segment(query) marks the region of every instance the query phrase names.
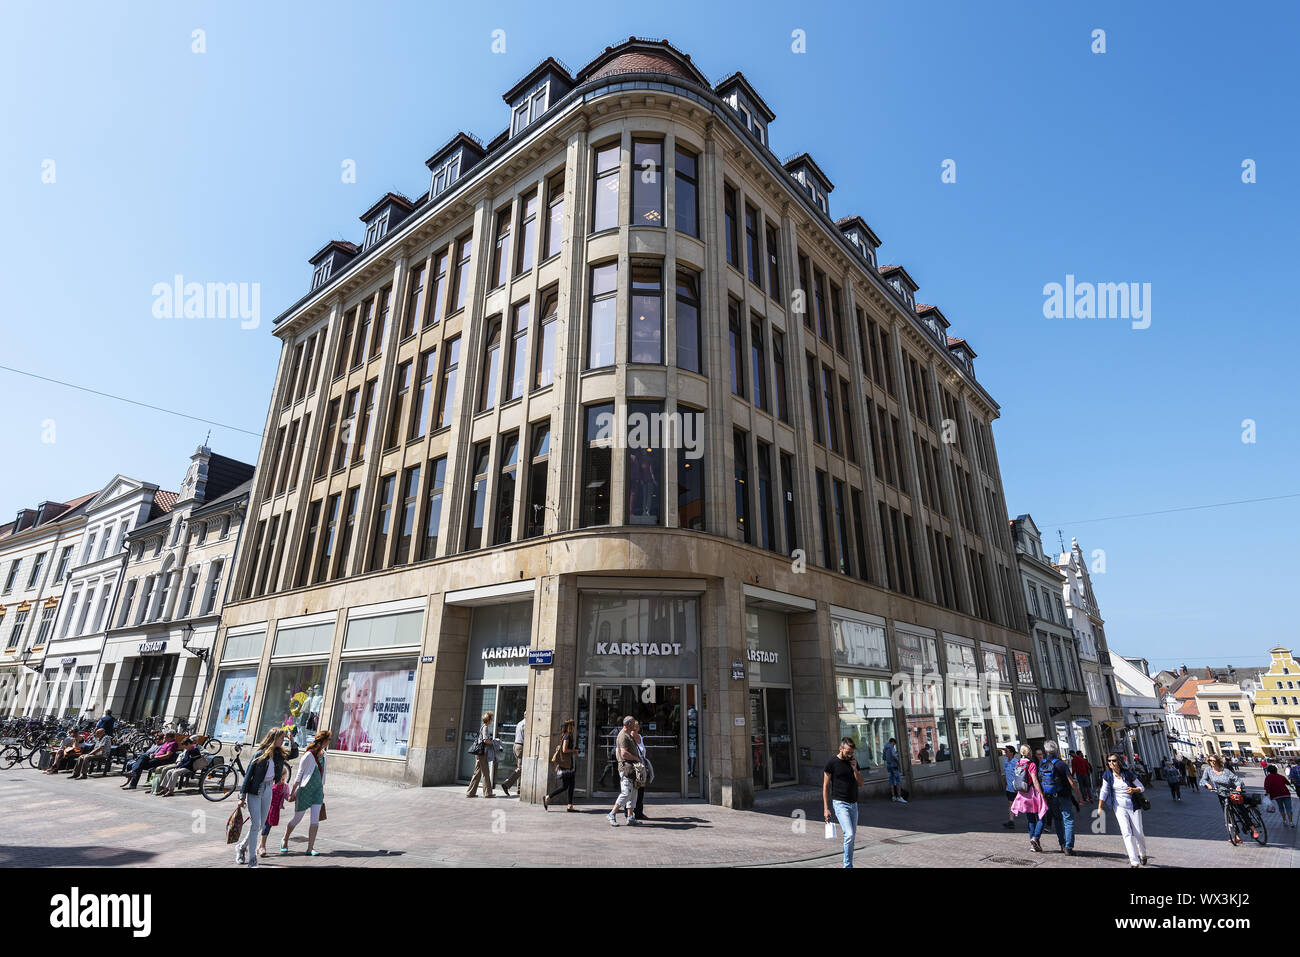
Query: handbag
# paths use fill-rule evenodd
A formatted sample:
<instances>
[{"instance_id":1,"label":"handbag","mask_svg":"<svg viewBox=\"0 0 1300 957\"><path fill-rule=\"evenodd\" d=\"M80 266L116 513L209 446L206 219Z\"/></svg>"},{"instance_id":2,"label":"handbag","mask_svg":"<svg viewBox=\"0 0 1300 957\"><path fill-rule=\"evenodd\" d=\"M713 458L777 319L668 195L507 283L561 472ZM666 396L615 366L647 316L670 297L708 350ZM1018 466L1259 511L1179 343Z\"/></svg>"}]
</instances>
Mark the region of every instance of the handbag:
<instances>
[{"instance_id":1,"label":"handbag","mask_svg":"<svg viewBox=\"0 0 1300 957\"><path fill-rule=\"evenodd\" d=\"M638 762L631 765L634 773L635 787L640 788L645 787L647 782L647 772L645 764Z\"/></svg>"},{"instance_id":2,"label":"handbag","mask_svg":"<svg viewBox=\"0 0 1300 957\"><path fill-rule=\"evenodd\" d=\"M322 800L321 808L318 820L323 821L327 819L326 806Z\"/></svg>"},{"instance_id":3,"label":"handbag","mask_svg":"<svg viewBox=\"0 0 1300 957\"><path fill-rule=\"evenodd\" d=\"M484 753L485 743L481 738L473 743L468 750L469 754L477 756Z\"/></svg>"},{"instance_id":4,"label":"handbag","mask_svg":"<svg viewBox=\"0 0 1300 957\"><path fill-rule=\"evenodd\" d=\"M237 806L228 819L226 827L226 844L233 844L239 841L244 819L242 806Z\"/></svg>"}]
</instances>

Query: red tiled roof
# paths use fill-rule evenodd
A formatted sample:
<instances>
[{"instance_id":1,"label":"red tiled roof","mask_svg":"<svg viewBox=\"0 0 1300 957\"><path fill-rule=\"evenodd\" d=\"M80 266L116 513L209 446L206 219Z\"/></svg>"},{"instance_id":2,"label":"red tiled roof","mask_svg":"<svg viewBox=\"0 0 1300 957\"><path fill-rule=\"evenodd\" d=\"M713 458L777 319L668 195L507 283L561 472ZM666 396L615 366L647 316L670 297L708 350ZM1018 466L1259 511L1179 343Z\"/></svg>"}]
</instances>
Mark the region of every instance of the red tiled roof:
<instances>
[{"instance_id":1,"label":"red tiled roof","mask_svg":"<svg viewBox=\"0 0 1300 957\"><path fill-rule=\"evenodd\" d=\"M958 338L950 336L946 337L948 346L951 347L958 345L966 345L966 340L963 338ZM918 307L918 313L922 307Z\"/></svg>"},{"instance_id":2,"label":"red tiled roof","mask_svg":"<svg viewBox=\"0 0 1300 957\"><path fill-rule=\"evenodd\" d=\"M611 75L637 73L661 73L689 81L697 80L670 55L636 51L630 51L613 58L584 79L593 80Z\"/></svg>"},{"instance_id":3,"label":"red tiled roof","mask_svg":"<svg viewBox=\"0 0 1300 957\"><path fill-rule=\"evenodd\" d=\"M174 507L178 499L178 493L159 489L154 493L153 500L160 512L166 513L171 511Z\"/></svg>"},{"instance_id":4,"label":"red tiled roof","mask_svg":"<svg viewBox=\"0 0 1300 957\"><path fill-rule=\"evenodd\" d=\"M1199 716L1199 711L1197 703L1194 698L1189 698L1178 708L1178 713L1185 715Z\"/></svg>"}]
</instances>

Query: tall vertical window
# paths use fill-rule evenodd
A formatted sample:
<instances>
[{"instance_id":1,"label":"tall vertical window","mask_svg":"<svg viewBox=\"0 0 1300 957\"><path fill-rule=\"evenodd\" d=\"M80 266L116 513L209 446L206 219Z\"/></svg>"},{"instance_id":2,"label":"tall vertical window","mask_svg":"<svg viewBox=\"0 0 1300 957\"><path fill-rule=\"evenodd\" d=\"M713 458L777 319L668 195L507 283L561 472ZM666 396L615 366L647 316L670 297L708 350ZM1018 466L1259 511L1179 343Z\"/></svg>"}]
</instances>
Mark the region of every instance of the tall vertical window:
<instances>
[{"instance_id":1,"label":"tall vertical window","mask_svg":"<svg viewBox=\"0 0 1300 957\"><path fill-rule=\"evenodd\" d=\"M808 396L810 405L810 412L815 442L824 444L825 439L823 434L822 413L818 406L818 390L817 386L818 366L815 357L811 354L806 353L807 379Z\"/></svg>"},{"instance_id":2,"label":"tall vertical window","mask_svg":"<svg viewBox=\"0 0 1300 957\"><path fill-rule=\"evenodd\" d=\"M523 394L528 362L527 342L531 311L530 301L526 300L512 307L512 336L507 377L509 384L507 400L518 398Z\"/></svg>"},{"instance_id":3,"label":"tall vertical window","mask_svg":"<svg viewBox=\"0 0 1300 957\"><path fill-rule=\"evenodd\" d=\"M610 403L586 407L586 424L583 462L581 504L581 528L610 524L611 436L609 432L613 418L614 406Z\"/></svg>"},{"instance_id":4,"label":"tall vertical window","mask_svg":"<svg viewBox=\"0 0 1300 957\"><path fill-rule=\"evenodd\" d=\"M446 309L447 293L447 273L450 254L450 249L444 249L434 255L433 260L432 294L430 307L420 328L424 328L438 323Z\"/></svg>"},{"instance_id":5,"label":"tall vertical window","mask_svg":"<svg viewBox=\"0 0 1300 957\"><path fill-rule=\"evenodd\" d=\"M354 367L362 364L367 356L367 350L374 309L374 300L367 300L359 306L359 318L355 338L355 342L352 363Z\"/></svg>"},{"instance_id":6,"label":"tall vertical window","mask_svg":"<svg viewBox=\"0 0 1300 957\"><path fill-rule=\"evenodd\" d=\"M765 236L767 267L767 282L768 294L774 300L781 301L780 261L779 257L778 236L776 227L769 223L765 229Z\"/></svg>"},{"instance_id":7,"label":"tall vertical window","mask_svg":"<svg viewBox=\"0 0 1300 957\"><path fill-rule=\"evenodd\" d=\"M728 299L728 306L729 350L731 383L731 391L738 396L744 397L743 333L742 333L739 302Z\"/></svg>"},{"instance_id":8,"label":"tall vertical window","mask_svg":"<svg viewBox=\"0 0 1300 957\"><path fill-rule=\"evenodd\" d=\"M458 253L456 262L454 284L455 289L450 311L454 313L464 308L467 302L470 277L470 261L472 257L473 243L473 235L466 235L459 240L457 246Z\"/></svg>"},{"instance_id":9,"label":"tall vertical window","mask_svg":"<svg viewBox=\"0 0 1300 957\"><path fill-rule=\"evenodd\" d=\"M57 568L55 579L56 584L61 582L67 577L68 569L70 563L73 546L66 546L62 551Z\"/></svg>"},{"instance_id":10,"label":"tall vertical window","mask_svg":"<svg viewBox=\"0 0 1300 957\"><path fill-rule=\"evenodd\" d=\"M616 227L618 222L620 157L620 145L616 142L609 145L595 149L595 174L592 231L594 232Z\"/></svg>"},{"instance_id":11,"label":"tall vertical window","mask_svg":"<svg viewBox=\"0 0 1300 957\"><path fill-rule=\"evenodd\" d=\"M751 367L753 398L754 405L759 409L768 410L766 379L766 362L763 330L761 321L753 320L750 325Z\"/></svg>"},{"instance_id":12,"label":"tall vertical window","mask_svg":"<svg viewBox=\"0 0 1300 957\"><path fill-rule=\"evenodd\" d=\"M508 277L510 261L510 241L512 208L509 206L497 212L494 233L494 247L492 273L494 287L503 285Z\"/></svg>"},{"instance_id":13,"label":"tall vertical window","mask_svg":"<svg viewBox=\"0 0 1300 957\"><path fill-rule=\"evenodd\" d=\"M870 580L868 569L864 519L864 515L862 507L862 493L856 489L851 489L850 494L852 506L858 564L858 576L864 580Z\"/></svg>"},{"instance_id":14,"label":"tall vertical window","mask_svg":"<svg viewBox=\"0 0 1300 957\"><path fill-rule=\"evenodd\" d=\"M301 373L298 379L295 392L295 401L302 399L305 395L312 377L312 368L316 336L314 335L307 340L304 350L304 362Z\"/></svg>"},{"instance_id":15,"label":"tall vertical window","mask_svg":"<svg viewBox=\"0 0 1300 957\"><path fill-rule=\"evenodd\" d=\"M301 587L309 583L313 555L320 532L320 522L322 511L322 501L318 500L310 503L298 569L294 579L293 587ZM182 617L187 616L191 603L195 579L195 572L191 570L182 602L182 606L178 613Z\"/></svg>"},{"instance_id":16,"label":"tall vertical window","mask_svg":"<svg viewBox=\"0 0 1300 957\"><path fill-rule=\"evenodd\" d=\"M500 448L500 473L497 490L496 515L494 525L494 544L505 544L513 539L513 521L515 494L518 470L519 434L515 433L502 438Z\"/></svg>"},{"instance_id":17,"label":"tall vertical window","mask_svg":"<svg viewBox=\"0 0 1300 957\"><path fill-rule=\"evenodd\" d=\"M411 415L407 438L412 439L425 435L429 421L428 409L431 401L435 350L429 349L422 353L420 358L418 386L411 408Z\"/></svg>"},{"instance_id":18,"label":"tall vertical window","mask_svg":"<svg viewBox=\"0 0 1300 957\"><path fill-rule=\"evenodd\" d=\"M662 449L657 425L662 419L662 403L637 402L629 404L629 437L626 462L627 506L626 524L643 525L660 525L662 517Z\"/></svg>"},{"instance_id":19,"label":"tall vertical window","mask_svg":"<svg viewBox=\"0 0 1300 957\"><path fill-rule=\"evenodd\" d=\"M675 150L675 226L677 231L698 237L698 188L697 155L678 146Z\"/></svg>"},{"instance_id":20,"label":"tall vertical window","mask_svg":"<svg viewBox=\"0 0 1300 957\"><path fill-rule=\"evenodd\" d=\"M490 442L482 442L475 446L471 454L472 470L471 477L472 483L469 508L469 519L465 541L465 550L479 549L483 543L483 534L485 519L490 451Z\"/></svg>"},{"instance_id":21,"label":"tall vertical window","mask_svg":"<svg viewBox=\"0 0 1300 957\"><path fill-rule=\"evenodd\" d=\"M798 547L797 522L794 492L794 475L793 456L788 453L781 452L780 457L780 465L782 496L782 505L784 516L785 548L787 554L792 554Z\"/></svg>"},{"instance_id":22,"label":"tall vertical window","mask_svg":"<svg viewBox=\"0 0 1300 957\"><path fill-rule=\"evenodd\" d=\"M425 298L425 267L421 265L412 269L407 312L403 319L401 338L404 339L412 335L417 328L422 327L423 314Z\"/></svg>"},{"instance_id":23,"label":"tall vertical window","mask_svg":"<svg viewBox=\"0 0 1300 957\"><path fill-rule=\"evenodd\" d=\"M354 388L347 393L342 411L342 418L340 422L333 466L335 470L342 468L347 464L347 454L350 443L353 441L360 398L360 388Z\"/></svg>"},{"instance_id":24,"label":"tall vertical window","mask_svg":"<svg viewBox=\"0 0 1300 957\"><path fill-rule=\"evenodd\" d=\"M692 272L678 267L676 271L676 318L675 323L677 368L702 373L700 335L698 277Z\"/></svg>"},{"instance_id":25,"label":"tall vertical window","mask_svg":"<svg viewBox=\"0 0 1300 957\"><path fill-rule=\"evenodd\" d=\"M203 599L200 614L205 615L211 613L216 604L224 565L224 559L218 559L212 563L208 578L208 586Z\"/></svg>"},{"instance_id":26,"label":"tall vertical window","mask_svg":"<svg viewBox=\"0 0 1300 957\"><path fill-rule=\"evenodd\" d=\"M741 430L734 430L733 435L735 510L737 535L747 544L752 541L749 502L748 441L748 434Z\"/></svg>"},{"instance_id":27,"label":"tall vertical window","mask_svg":"<svg viewBox=\"0 0 1300 957\"><path fill-rule=\"evenodd\" d=\"M264 557L265 561L262 565L257 590L258 595L265 594L268 588L275 591L278 568L276 568L277 545L280 541L281 515L276 515L271 518L266 537ZM164 575L162 592L164 596L167 588L167 581ZM150 621L158 615L150 615ZM285 523L287 527L287 513Z\"/></svg>"},{"instance_id":28,"label":"tall vertical window","mask_svg":"<svg viewBox=\"0 0 1300 957\"><path fill-rule=\"evenodd\" d=\"M677 449L677 482L678 486L677 523L679 527L700 531L705 531L704 457L702 453L705 437L704 412L678 405L678 411L684 424L689 420L695 423L692 431L697 443L694 450L689 449L680 442Z\"/></svg>"},{"instance_id":29,"label":"tall vertical window","mask_svg":"<svg viewBox=\"0 0 1300 957\"><path fill-rule=\"evenodd\" d=\"M808 261L805 256L799 255L798 260L800 307L797 311L801 312L804 326L812 330L812 311L809 307L808 300L810 293L810 286L808 276Z\"/></svg>"},{"instance_id":30,"label":"tall vertical window","mask_svg":"<svg viewBox=\"0 0 1300 957\"><path fill-rule=\"evenodd\" d=\"M761 251L759 246L758 229L758 211L746 202L745 207L745 223L747 278L755 284L761 284Z\"/></svg>"},{"instance_id":31,"label":"tall vertical window","mask_svg":"<svg viewBox=\"0 0 1300 957\"><path fill-rule=\"evenodd\" d=\"M291 490L296 488L301 469L302 461L304 453L310 433L311 413L306 413L301 420L301 429L298 433L297 442L294 448L292 464L290 469L288 486ZM202 526L205 534L207 526ZM203 544L202 540L197 544Z\"/></svg>"},{"instance_id":32,"label":"tall vertical window","mask_svg":"<svg viewBox=\"0 0 1300 957\"><path fill-rule=\"evenodd\" d=\"M664 226L663 203L664 196L663 157L663 141L638 140L633 140L632 201L632 225Z\"/></svg>"},{"instance_id":33,"label":"tall vertical window","mask_svg":"<svg viewBox=\"0 0 1300 957\"><path fill-rule=\"evenodd\" d=\"M378 310L372 331L371 352L371 358L377 357L381 351L384 333L387 325L392 306L393 289L390 285L382 289L377 299Z\"/></svg>"},{"instance_id":34,"label":"tall vertical window","mask_svg":"<svg viewBox=\"0 0 1300 957\"><path fill-rule=\"evenodd\" d=\"M847 381L840 379L841 406L843 415L844 445L849 462L858 463L857 443L852 423L851 398Z\"/></svg>"},{"instance_id":35,"label":"tall vertical window","mask_svg":"<svg viewBox=\"0 0 1300 957\"><path fill-rule=\"evenodd\" d=\"M385 475L380 480L380 493L374 504L374 536L370 542L370 561L367 567L371 572L386 567L389 556L389 537L393 529L393 499L398 481L397 475Z\"/></svg>"},{"instance_id":36,"label":"tall vertical window","mask_svg":"<svg viewBox=\"0 0 1300 957\"><path fill-rule=\"evenodd\" d=\"M377 386L377 379L371 379L366 383L363 403L361 407L361 421L357 429L356 440L354 444L352 462L356 463L364 458L370 435L375 409L375 401ZM290 443L294 440L291 436Z\"/></svg>"},{"instance_id":37,"label":"tall vertical window","mask_svg":"<svg viewBox=\"0 0 1300 957\"><path fill-rule=\"evenodd\" d=\"M830 288L831 301L830 308L836 350L841 356L845 355L845 341L841 309L841 289L832 282Z\"/></svg>"},{"instance_id":38,"label":"tall vertical window","mask_svg":"<svg viewBox=\"0 0 1300 957\"><path fill-rule=\"evenodd\" d=\"M341 403L341 398L335 398L330 401L327 409L322 442L320 448L316 474L317 478L324 476L329 469L329 464L333 451L334 436Z\"/></svg>"},{"instance_id":39,"label":"tall vertical window","mask_svg":"<svg viewBox=\"0 0 1300 957\"><path fill-rule=\"evenodd\" d=\"M779 419L784 422L790 422L786 372L784 336L780 331L773 328L772 337L773 365L774 377L774 409Z\"/></svg>"},{"instance_id":40,"label":"tall vertical window","mask_svg":"<svg viewBox=\"0 0 1300 957\"><path fill-rule=\"evenodd\" d=\"M813 268L813 294L817 333L824 342L831 342L831 335L825 295L825 277L820 270Z\"/></svg>"},{"instance_id":41,"label":"tall vertical window","mask_svg":"<svg viewBox=\"0 0 1300 957\"><path fill-rule=\"evenodd\" d=\"M822 394L822 404L828 439L828 447L833 452L840 452L840 444L837 424L836 405L836 398L834 386L834 376L824 364L821 368Z\"/></svg>"},{"instance_id":42,"label":"tall vertical window","mask_svg":"<svg viewBox=\"0 0 1300 957\"><path fill-rule=\"evenodd\" d=\"M828 569L835 567L835 561L832 536L828 510L827 485L827 474L819 469L816 472L816 482L817 502L822 541L821 564Z\"/></svg>"},{"instance_id":43,"label":"tall vertical window","mask_svg":"<svg viewBox=\"0 0 1300 957\"><path fill-rule=\"evenodd\" d=\"M757 446L759 545L768 550L776 551L776 534L774 517L771 460L771 446L759 440Z\"/></svg>"},{"instance_id":44,"label":"tall vertical window","mask_svg":"<svg viewBox=\"0 0 1300 957\"><path fill-rule=\"evenodd\" d=\"M538 191L534 190L522 199L520 238L516 268L516 275L521 274L531 269L536 261L538 222L540 200Z\"/></svg>"},{"instance_id":45,"label":"tall vertical window","mask_svg":"<svg viewBox=\"0 0 1300 957\"><path fill-rule=\"evenodd\" d=\"M410 561L412 543L419 498L420 482L420 468L418 465L406 469L403 476L403 496L398 527L398 538L393 565L404 565Z\"/></svg>"},{"instance_id":46,"label":"tall vertical window","mask_svg":"<svg viewBox=\"0 0 1300 957\"><path fill-rule=\"evenodd\" d=\"M290 426L284 453L285 467L281 469L276 487L276 495L282 494L285 490L288 481L290 469L288 466L292 459L293 450L297 442L297 436L301 421L295 418ZM110 539L106 530L101 549L101 553ZM176 527L178 533L181 527L179 522Z\"/></svg>"},{"instance_id":47,"label":"tall vertical window","mask_svg":"<svg viewBox=\"0 0 1300 957\"><path fill-rule=\"evenodd\" d=\"M547 222L544 256L548 259L560 253L563 234L563 226L565 199L565 176L562 172L549 181L547 187Z\"/></svg>"},{"instance_id":48,"label":"tall vertical window","mask_svg":"<svg viewBox=\"0 0 1300 957\"><path fill-rule=\"evenodd\" d=\"M659 265L632 264L631 304L629 330L629 363L663 364L663 311L662 270Z\"/></svg>"},{"instance_id":49,"label":"tall vertical window","mask_svg":"<svg viewBox=\"0 0 1300 957\"><path fill-rule=\"evenodd\" d=\"M436 557L440 528L443 491L445 482L446 458L442 457L430 463L430 478L426 498L426 504L421 541L420 560L428 560Z\"/></svg>"},{"instance_id":50,"label":"tall vertical window","mask_svg":"<svg viewBox=\"0 0 1300 957\"><path fill-rule=\"evenodd\" d=\"M558 326L558 294L554 291L542 294L542 313L537 340L537 353L534 369L533 388L541 388L552 384L554 377L556 330Z\"/></svg>"},{"instance_id":51,"label":"tall vertical window","mask_svg":"<svg viewBox=\"0 0 1300 957\"><path fill-rule=\"evenodd\" d=\"M608 263L591 268L590 315L588 341L588 368L598 368L613 365L615 361L615 346L617 299L617 263Z\"/></svg>"},{"instance_id":52,"label":"tall vertical window","mask_svg":"<svg viewBox=\"0 0 1300 957\"><path fill-rule=\"evenodd\" d=\"M739 268L739 256L737 228L737 197L735 189L729 185L724 185L724 225L726 261L730 264Z\"/></svg>"},{"instance_id":53,"label":"tall vertical window","mask_svg":"<svg viewBox=\"0 0 1300 957\"><path fill-rule=\"evenodd\" d=\"M844 483L837 479L832 479L832 504L834 511L836 540L835 545L835 555L838 561L837 569L844 574L851 574L848 549L848 533L847 516Z\"/></svg>"},{"instance_id":54,"label":"tall vertical window","mask_svg":"<svg viewBox=\"0 0 1300 957\"><path fill-rule=\"evenodd\" d=\"M335 377L342 375L347 369L352 347L354 328L357 312L355 308L344 316L342 329L334 372Z\"/></svg>"},{"instance_id":55,"label":"tall vertical window","mask_svg":"<svg viewBox=\"0 0 1300 957\"><path fill-rule=\"evenodd\" d=\"M336 564L334 569L333 578L339 578L347 574L347 565L351 546L355 530L359 501L359 487L354 487L348 490L345 507L343 511L340 541Z\"/></svg>"},{"instance_id":56,"label":"tall vertical window","mask_svg":"<svg viewBox=\"0 0 1300 957\"><path fill-rule=\"evenodd\" d=\"M302 359L305 347L304 343L299 343L295 348L290 372L284 384L284 392L282 405L287 407L293 401L295 383L300 373Z\"/></svg>"},{"instance_id":57,"label":"tall vertical window","mask_svg":"<svg viewBox=\"0 0 1300 957\"><path fill-rule=\"evenodd\" d=\"M453 413L453 407L457 381L460 344L460 336L447 341L443 363L443 371L439 402L438 421L438 428L450 426Z\"/></svg>"},{"instance_id":58,"label":"tall vertical window","mask_svg":"<svg viewBox=\"0 0 1300 957\"><path fill-rule=\"evenodd\" d=\"M384 444L385 450L397 447L401 438L401 427L410 411L413 362L409 360L398 367L396 378L396 391Z\"/></svg>"},{"instance_id":59,"label":"tall vertical window","mask_svg":"<svg viewBox=\"0 0 1300 957\"><path fill-rule=\"evenodd\" d=\"M502 324L500 317L494 317L488 321L478 406L478 411L485 411L494 407L499 387L498 379L500 362Z\"/></svg>"},{"instance_id":60,"label":"tall vertical window","mask_svg":"<svg viewBox=\"0 0 1300 957\"><path fill-rule=\"evenodd\" d=\"M549 465L550 420L532 425L532 437L530 443L528 486L523 523L525 531L524 538L540 536L545 530Z\"/></svg>"}]
</instances>

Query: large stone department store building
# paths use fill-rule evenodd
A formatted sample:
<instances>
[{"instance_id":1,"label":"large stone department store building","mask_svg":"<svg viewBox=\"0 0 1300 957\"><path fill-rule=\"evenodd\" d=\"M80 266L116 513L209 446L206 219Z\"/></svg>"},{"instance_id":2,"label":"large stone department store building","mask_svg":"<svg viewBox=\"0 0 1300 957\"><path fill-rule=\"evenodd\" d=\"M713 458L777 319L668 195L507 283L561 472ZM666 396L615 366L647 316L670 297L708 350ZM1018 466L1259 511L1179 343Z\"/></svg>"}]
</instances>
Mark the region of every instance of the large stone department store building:
<instances>
[{"instance_id":1,"label":"large stone department store building","mask_svg":"<svg viewBox=\"0 0 1300 957\"><path fill-rule=\"evenodd\" d=\"M911 787L924 791L1003 788L990 745L1041 737L1044 722L991 427L999 408L973 374L974 351L935 307L915 304L916 285L902 267L877 265L878 238L862 218L830 216L831 182L806 152L782 164L768 146L773 113L740 72L712 86L688 57L665 42L627 40L575 72L549 58L505 94L511 124L486 145L460 132L429 159L430 190L415 201L389 192L364 213L364 243L330 242L313 258L313 289L275 322L282 349L233 589L215 645L206 717L226 737L253 738L282 723L336 732L334 768L430 785L467 779L481 713L493 710L498 738L524 736L523 799L540 800L562 718L578 722L580 792L616 792L608 751L622 715L640 717L661 791L745 808L758 789L819 780L839 736L853 735L876 788L885 786L880 749L897 736ZM891 674L918 669L939 676L997 679L989 696L944 699L920 688L891 699ZM640 412L687 423L683 436L653 434L645 443L602 432L606 414L631 423ZM498 773L515 764L508 746Z\"/></svg>"}]
</instances>

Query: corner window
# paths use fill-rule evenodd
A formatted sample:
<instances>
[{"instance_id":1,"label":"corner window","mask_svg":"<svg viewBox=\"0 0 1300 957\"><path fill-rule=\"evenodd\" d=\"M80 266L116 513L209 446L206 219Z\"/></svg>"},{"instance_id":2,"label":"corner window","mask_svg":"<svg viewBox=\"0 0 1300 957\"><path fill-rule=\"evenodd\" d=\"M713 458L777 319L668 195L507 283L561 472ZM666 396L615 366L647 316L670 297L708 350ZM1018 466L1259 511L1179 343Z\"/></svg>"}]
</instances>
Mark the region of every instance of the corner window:
<instances>
[{"instance_id":1,"label":"corner window","mask_svg":"<svg viewBox=\"0 0 1300 957\"><path fill-rule=\"evenodd\" d=\"M675 225L677 231L693 236L698 237L698 196L697 155L678 147L675 151Z\"/></svg>"},{"instance_id":2,"label":"corner window","mask_svg":"<svg viewBox=\"0 0 1300 957\"><path fill-rule=\"evenodd\" d=\"M586 425L583 461L580 522L582 527L608 525L610 521L611 433L614 407L611 403L586 407Z\"/></svg>"},{"instance_id":3,"label":"corner window","mask_svg":"<svg viewBox=\"0 0 1300 957\"><path fill-rule=\"evenodd\" d=\"M617 298L617 266L615 262L592 267L590 275L591 281L588 339L588 369L594 369L613 365L615 361L615 341Z\"/></svg>"},{"instance_id":4,"label":"corner window","mask_svg":"<svg viewBox=\"0 0 1300 957\"><path fill-rule=\"evenodd\" d=\"M659 265L632 264L631 303L629 329L629 363L663 364L663 313L662 270Z\"/></svg>"},{"instance_id":5,"label":"corner window","mask_svg":"<svg viewBox=\"0 0 1300 957\"><path fill-rule=\"evenodd\" d=\"M663 181L663 141L633 140L633 171L632 224L643 226L664 226L663 203L664 192Z\"/></svg>"},{"instance_id":6,"label":"corner window","mask_svg":"<svg viewBox=\"0 0 1300 957\"><path fill-rule=\"evenodd\" d=\"M595 149L595 175L592 224L592 231L596 232L618 226L620 155L620 144L614 143L607 146Z\"/></svg>"}]
</instances>

